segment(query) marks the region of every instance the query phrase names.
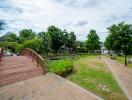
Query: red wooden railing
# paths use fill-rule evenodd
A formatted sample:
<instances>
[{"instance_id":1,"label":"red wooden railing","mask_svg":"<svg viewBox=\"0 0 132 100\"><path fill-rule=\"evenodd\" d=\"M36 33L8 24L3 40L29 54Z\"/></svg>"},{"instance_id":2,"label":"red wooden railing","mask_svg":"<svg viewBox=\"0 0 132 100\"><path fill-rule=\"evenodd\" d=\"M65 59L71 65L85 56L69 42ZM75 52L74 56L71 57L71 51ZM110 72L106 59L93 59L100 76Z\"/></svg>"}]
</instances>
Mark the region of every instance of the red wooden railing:
<instances>
[{"instance_id":1,"label":"red wooden railing","mask_svg":"<svg viewBox=\"0 0 132 100\"><path fill-rule=\"evenodd\" d=\"M45 71L44 60L40 55L31 49L27 48L25 48L21 50L20 55L24 55L27 56L33 60L31 61L36 61L37 65L38 68L39 66L43 68L43 74L45 74Z\"/></svg>"},{"instance_id":2,"label":"red wooden railing","mask_svg":"<svg viewBox=\"0 0 132 100\"><path fill-rule=\"evenodd\" d=\"M0 63L2 59L3 50L4 49L0 48Z\"/></svg>"}]
</instances>

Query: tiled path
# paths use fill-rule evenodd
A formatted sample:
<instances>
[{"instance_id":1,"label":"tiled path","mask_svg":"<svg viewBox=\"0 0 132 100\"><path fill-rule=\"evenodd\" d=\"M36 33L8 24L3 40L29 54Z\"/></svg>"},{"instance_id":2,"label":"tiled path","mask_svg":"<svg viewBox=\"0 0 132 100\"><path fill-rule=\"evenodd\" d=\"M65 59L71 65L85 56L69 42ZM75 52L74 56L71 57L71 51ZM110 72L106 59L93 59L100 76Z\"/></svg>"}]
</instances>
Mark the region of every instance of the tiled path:
<instances>
[{"instance_id":1,"label":"tiled path","mask_svg":"<svg viewBox=\"0 0 132 100\"><path fill-rule=\"evenodd\" d=\"M132 70L125 67L126 66L121 66L121 64L120 64L115 61L105 57L102 59L105 61L109 68L113 73L120 86L121 86L124 92L128 98L130 100L132 100Z\"/></svg>"},{"instance_id":2,"label":"tiled path","mask_svg":"<svg viewBox=\"0 0 132 100\"><path fill-rule=\"evenodd\" d=\"M53 74L49 73L48 74L39 76L37 77L22 81L14 83L14 84L7 85L2 87L0 87L0 100L100 100L101 98L86 90L63 78Z\"/></svg>"}]
</instances>

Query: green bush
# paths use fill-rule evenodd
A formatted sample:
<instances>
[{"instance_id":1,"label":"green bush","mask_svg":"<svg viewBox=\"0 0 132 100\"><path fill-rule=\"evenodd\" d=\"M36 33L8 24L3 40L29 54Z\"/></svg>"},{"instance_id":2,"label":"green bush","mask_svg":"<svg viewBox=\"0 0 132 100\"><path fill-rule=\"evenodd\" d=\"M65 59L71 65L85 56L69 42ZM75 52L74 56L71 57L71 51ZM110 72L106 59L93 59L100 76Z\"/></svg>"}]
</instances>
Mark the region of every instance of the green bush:
<instances>
[{"instance_id":1,"label":"green bush","mask_svg":"<svg viewBox=\"0 0 132 100\"><path fill-rule=\"evenodd\" d=\"M18 47L15 48L16 53L20 53L22 48L24 47L22 46L24 45L20 44L16 46Z\"/></svg>"},{"instance_id":2,"label":"green bush","mask_svg":"<svg viewBox=\"0 0 132 100\"><path fill-rule=\"evenodd\" d=\"M23 47L24 48L30 48L37 52L41 51L40 50L40 48L42 44L41 40L37 39L31 39L33 40L28 40L24 42Z\"/></svg>"},{"instance_id":3,"label":"green bush","mask_svg":"<svg viewBox=\"0 0 132 100\"><path fill-rule=\"evenodd\" d=\"M72 61L67 59L68 60L64 59L62 60L55 60L51 61L48 65L48 71L51 72L52 72L64 77L68 74L72 72L73 68L73 62Z\"/></svg>"}]
</instances>

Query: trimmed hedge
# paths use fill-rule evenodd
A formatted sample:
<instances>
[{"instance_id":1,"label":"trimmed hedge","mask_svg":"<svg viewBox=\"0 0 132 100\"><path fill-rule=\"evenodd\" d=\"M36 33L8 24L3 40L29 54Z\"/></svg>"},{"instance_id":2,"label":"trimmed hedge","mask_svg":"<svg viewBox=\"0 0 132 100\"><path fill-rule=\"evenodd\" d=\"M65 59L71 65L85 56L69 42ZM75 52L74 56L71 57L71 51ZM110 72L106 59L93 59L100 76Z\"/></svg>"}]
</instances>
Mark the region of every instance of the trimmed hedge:
<instances>
[{"instance_id":1,"label":"trimmed hedge","mask_svg":"<svg viewBox=\"0 0 132 100\"><path fill-rule=\"evenodd\" d=\"M73 62L71 60L65 59L67 60L63 59L61 60L55 60L51 61L48 65L48 71L51 72L55 73L63 77L64 77L68 74L72 72L73 68Z\"/></svg>"}]
</instances>

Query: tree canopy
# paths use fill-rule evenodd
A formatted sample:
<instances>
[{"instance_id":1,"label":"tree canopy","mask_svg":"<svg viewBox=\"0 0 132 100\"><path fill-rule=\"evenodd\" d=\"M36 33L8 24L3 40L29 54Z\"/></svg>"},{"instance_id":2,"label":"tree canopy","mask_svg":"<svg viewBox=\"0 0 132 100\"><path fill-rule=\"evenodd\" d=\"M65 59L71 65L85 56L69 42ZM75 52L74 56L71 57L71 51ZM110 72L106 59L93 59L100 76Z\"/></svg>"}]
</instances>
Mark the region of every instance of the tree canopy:
<instances>
[{"instance_id":1,"label":"tree canopy","mask_svg":"<svg viewBox=\"0 0 132 100\"><path fill-rule=\"evenodd\" d=\"M87 36L86 45L87 49L91 52L95 52L96 49L97 51L100 50L100 46L101 48L100 43L100 39L95 30L93 29L92 28Z\"/></svg>"},{"instance_id":2,"label":"tree canopy","mask_svg":"<svg viewBox=\"0 0 132 100\"><path fill-rule=\"evenodd\" d=\"M62 30L54 26L49 26L47 30L47 31L51 38L52 42L52 48L55 52L59 51L59 50L64 43L63 39L64 37L63 32L61 31Z\"/></svg>"},{"instance_id":3,"label":"tree canopy","mask_svg":"<svg viewBox=\"0 0 132 100\"><path fill-rule=\"evenodd\" d=\"M24 29L20 31L19 34L20 39L20 43L24 43L26 39L27 40L35 39L36 33L35 35L35 31L34 33L31 29Z\"/></svg>"},{"instance_id":4,"label":"tree canopy","mask_svg":"<svg viewBox=\"0 0 132 100\"><path fill-rule=\"evenodd\" d=\"M4 35L5 36L0 37L0 42L18 42L18 38L16 34L14 33L10 32Z\"/></svg>"},{"instance_id":5,"label":"tree canopy","mask_svg":"<svg viewBox=\"0 0 132 100\"><path fill-rule=\"evenodd\" d=\"M132 25L130 24L126 24L123 22L119 22L121 23L111 25L111 26L107 28L109 33L108 37L107 37L105 42L104 44L107 49L116 51L118 53L122 52L121 51L125 53L130 53L132 49L131 50L132 46Z\"/></svg>"},{"instance_id":6,"label":"tree canopy","mask_svg":"<svg viewBox=\"0 0 132 100\"><path fill-rule=\"evenodd\" d=\"M62 31L62 30L54 26L49 26L47 30L47 34L49 34L51 39L52 45L53 46L51 46L53 50L57 53L58 51L62 49L62 47L67 48L65 47L70 48L74 49L75 48L76 34L75 36L74 32L72 32L68 33L66 30Z\"/></svg>"},{"instance_id":7,"label":"tree canopy","mask_svg":"<svg viewBox=\"0 0 132 100\"><path fill-rule=\"evenodd\" d=\"M91 53L99 52L101 48L101 44L100 39L97 33L96 34L96 30L92 29L89 32L87 36L87 40L84 42L80 41L76 41L76 36L74 32L69 32L66 30L61 30L61 29L53 25L48 27L46 32L41 32L37 34L30 29L24 29L20 31L18 36L14 33L10 32L0 37L0 42L15 42L21 45L18 47L30 47L34 49L35 49L35 46L39 46L38 48L42 50L36 50L42 53L46 53L54 51L54 53L64 52L67 50L71 51L75 51L75 49L80 52L82 51L83 52L89 51ZM119 22L121 23L111 25L111 26L107 28L109 33L108 37L106 39L104 44L107 49L109 50L113 50L120 53L121 52L129 54L132 54L132 25L130 24L126 24L123 22ZM36 42L36 44L34 45L32 44ZM0 22L0 26L4 24L1 24ZM41 46L38 44L41 43Z\"/></svg>"},{"instance_id":8,"label":"tree canopy","mask_svg":"<svg viewBox=\"0 0 132 100\"><path fill-rule=\"evenodd\" d=\"M49 32L42 32L43 34L44 35L40 34L42 35L43 47L45 53L47 53L51 50L52 42L50 35L50 34L47 33Z\"/></svg>"}]
</instances>

